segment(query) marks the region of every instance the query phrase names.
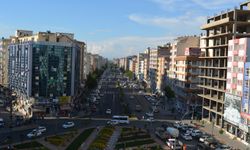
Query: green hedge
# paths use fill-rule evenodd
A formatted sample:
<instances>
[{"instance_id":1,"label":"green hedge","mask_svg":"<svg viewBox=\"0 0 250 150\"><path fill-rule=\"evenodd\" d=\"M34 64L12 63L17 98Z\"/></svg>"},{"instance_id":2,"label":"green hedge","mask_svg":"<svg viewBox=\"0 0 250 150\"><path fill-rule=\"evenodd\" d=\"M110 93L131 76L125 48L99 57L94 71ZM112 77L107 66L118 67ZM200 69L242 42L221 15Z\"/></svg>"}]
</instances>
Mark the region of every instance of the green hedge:
<instances>
[{"instance_id":1,"label":"green hedge","mask_svg":"<svg viewBox=\"0 0 250 150\"><path fill-rule=\"evenodd\" d=\"M118 140L118 142L133 141L131 140L142 139L146 139L152 137L148 134L144 135L139 135L135 136L137 135L126 137L120 137Z\"/></svg>"},{"instance_id":2,"label":"green hedge","mask_svg":"<svg viewBox=\"0 0 250 150\"><path fill-rule=\"evenodd\" d=\"M42 145L42 144L35 141L31 141L33 142L22 143L24 144L18 144L13 147L16 149L32 149L30 148L34 149L45 150L50 150Z\"/></svg>"},{"instance_id":3,"label":"green hedge","mask_svg":"<svg viewBox=\"0 0 250 150\"><path fill-rule=\"evenodd\" d=\"M72 143L68 146L66 150L77 150L81 145L91 134L94 130L94 128L89 128L91 129L87 129L82 132Z\"/></svg>"},{"instance_id":4,"label":"green hedge","mask_svg":"<svg viewBox=\"0 0 250 150\"><path fill-rule=\"evenodd\" d=\"M126 145L126 148L131 147L141 146L142 145L155 143L156 142L152 139L146 139L148 140L144 140L129 142L121 143L116 145L116 149L124 148Z\"/></svg>"}]
</instances>

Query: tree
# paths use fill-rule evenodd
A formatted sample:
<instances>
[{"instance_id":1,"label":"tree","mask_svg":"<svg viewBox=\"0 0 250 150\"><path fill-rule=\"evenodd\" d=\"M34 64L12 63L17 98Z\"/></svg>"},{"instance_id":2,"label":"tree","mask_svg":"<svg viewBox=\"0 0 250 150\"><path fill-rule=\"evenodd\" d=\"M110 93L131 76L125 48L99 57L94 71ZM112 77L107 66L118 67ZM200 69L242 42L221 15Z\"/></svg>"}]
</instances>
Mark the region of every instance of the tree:
<instances>
[{"instance_id":1,"label":"tree","mask_svg":"<svg viewBox=\"0 0 250 150\"><path fill-rule=\"evenodd\" d=\"M175 97L175 93L171 88L170 86L166 86L164 90L165 91L165 95L168 96L166 97L170 99Z\"/></svg>"},{"instance_id":2,"label":"tree","mask_svg":"<svg viewBox=\"0 0 250 150\"><path fill-rule=\"evenodd\" d=\"M133 79L133 72L129 71L126 71L125 74L130 80Z\"/></svg>"}]
</instances>

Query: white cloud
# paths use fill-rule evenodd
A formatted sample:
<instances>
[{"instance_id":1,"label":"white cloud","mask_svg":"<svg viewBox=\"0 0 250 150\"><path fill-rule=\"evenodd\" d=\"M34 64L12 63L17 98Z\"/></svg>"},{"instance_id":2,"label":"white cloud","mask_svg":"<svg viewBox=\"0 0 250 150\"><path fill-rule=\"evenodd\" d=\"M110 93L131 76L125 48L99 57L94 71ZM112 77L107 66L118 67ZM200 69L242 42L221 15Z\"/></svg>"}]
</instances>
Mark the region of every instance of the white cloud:
<instances>
[{"instance_id":1,"label":"white cloud","mask_svg":"<svg viewBox=\"0 0 250 150\"><path fill-rule=\"evenodd\" d=\"M88 47L88 51L92 53L97 53L105 57L110 58L114 58L127 56L137 54L140 52L142 52L148 47L156 47L156 46L165 44L175 38L175 36L152 37L129 36L125 36L127 37L120 37L114 38L99 42L89 42L87 43Z\"/></svg>"},{"instance_id":2,"label":"white cloud","mask_svg":"<svg viewBox=\"0 0 250 150\"><path fill-rule=\"evenodd\" d=\"M206 18L205 16L196 16L192 13L187 13L183 15L175 17L166 17L152 16L154 17L148 16L144 16L133 14L129 15L128 19L129 18L132 21L141 24L154 26L159 27L161 27L165 29L169 32L175 32L175 34L196 34L200 32L200 26L205 22Z\"/></svg>"},{"instance_id":3,"label":"white cloud","mask_svg":"<svg viewBox=\"0 0 250 150\"><path fill-rule=\"evenodd\" d=\"M204 0L190 0L194 3L206 9L222 9L228 7L229 9L233 7L233 4L238 6L239 3L243 1L241 0L208 0L210 1Z\"/></svg>"}]
</instances>

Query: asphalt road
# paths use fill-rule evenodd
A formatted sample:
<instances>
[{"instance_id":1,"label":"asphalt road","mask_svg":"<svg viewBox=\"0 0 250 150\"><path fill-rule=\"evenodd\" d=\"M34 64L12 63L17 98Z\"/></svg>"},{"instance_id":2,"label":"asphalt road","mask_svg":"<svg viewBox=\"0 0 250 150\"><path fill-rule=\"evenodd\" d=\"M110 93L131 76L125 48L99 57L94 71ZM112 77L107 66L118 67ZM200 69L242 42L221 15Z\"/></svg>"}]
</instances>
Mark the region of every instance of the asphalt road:
<instances>
[{"instance_id":1,"label":"asphalt road","mask_svg":"<svg viewBox=\"0 0 250 150\"><path fill-rule=\"evenodd\" d=\"M124 81L127 79L119 74L119 71L114 72L106 71L105 74L105 79L102 87L100 91L105 95L100 99L100 103L97 107L97 112L91 114L91 120L83 118L63 119L57 118L59 119L40 120L34 123L32 127L18 130L8 128L0 129L0 146L2 141L8 137L11 137L13 143L14 143L30 139L26 135L35 128L33 126L45 126L48 130L41 136L45 136L63 133L70 130L83 128L94 127L105 125L108 119L111 119L112 115L124 115L123 108L119 98L119 91L116 85L119 77L119 81ZM143 95L139 95L137 90L129 88L123 89L124 93L124 98L125 102L129 104L129 110L139 118L142 118L146 112L151 112L151 104L147 101ZM132 121L128 126L134 126L143 128L146 126L150 131L154 132L155 128L164 125L170 126L175 120L171 119L172 114L168 114L166 110L161 109L159 114L155 114L155 119L165 119L164 121L160 121L150 122L140 120L136 121ZM75 125L72 129L66 129L62 128L62 124L69 120L74 121ZM192 140L194 141L188 142L182 140L183 142L188 144L191 148L197 144L197 140ZM137 112L134 107L138 104L142 106L142 112ZM112 114L106 114L107 108L112 110ZM130 97L132 94L134 97L132 100ZM101 119L105 117L107 119Z\"/></svg>"}]
</instances>

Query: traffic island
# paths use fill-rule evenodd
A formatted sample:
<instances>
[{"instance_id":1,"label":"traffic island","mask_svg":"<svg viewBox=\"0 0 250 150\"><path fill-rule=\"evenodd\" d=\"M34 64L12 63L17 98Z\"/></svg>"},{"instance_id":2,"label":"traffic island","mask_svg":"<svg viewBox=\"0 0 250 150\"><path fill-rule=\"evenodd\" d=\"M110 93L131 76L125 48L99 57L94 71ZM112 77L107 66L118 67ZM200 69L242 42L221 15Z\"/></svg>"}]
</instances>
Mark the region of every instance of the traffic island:
<instances>
[{"instance_id":1,"label":"traffic island","mask_svg":"<svg viewBox=\"0 0 250 150\"><path fill-rule=\"evenodd\" d=\"M34 149L45 150L49 150L49 149L45 147L45 146L40 143L36 141L30 141L32 142L27 142L15 145L14 144L14 149L21 150Z\"/></svg>"},{"instance_id":2,"label":"traffic island","mask_svg":"<svg viewBox=\"0 0 250 150\"><path fill-rule=\"evenodd\" d=\"M147 131L139 128L135 128L136 127L132 128L123 128L120 136L117 143L115 148L118 150L120 149L135 148L145 148L150 149L148 148L158 149L158 146L160 150L161 149L159 145L153 140Z\"/></svg>"},{"instance_id":3,"label":"traffic island","mask_svg":"<svg viewBox=\"0 0 250 150\"><path fill-rule=\"evenodd\" d=\"M110 138L112 136L115 129L114 127L108 126L101 129L101 130L95 139L90 145L88 149L89 150L102 150L106 148Z\"/></svg>"}]
</instances>

